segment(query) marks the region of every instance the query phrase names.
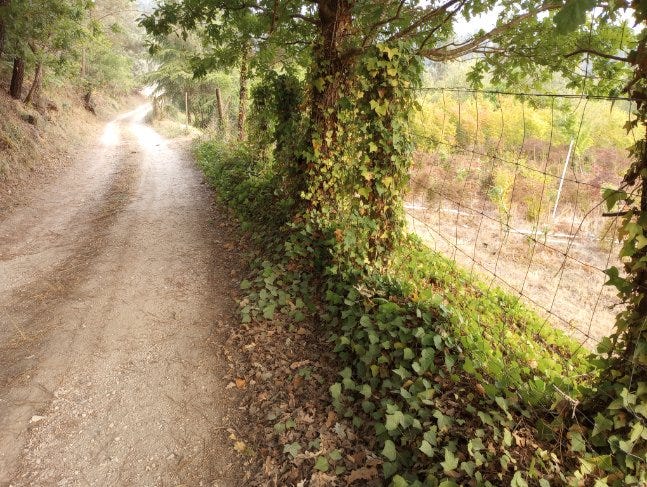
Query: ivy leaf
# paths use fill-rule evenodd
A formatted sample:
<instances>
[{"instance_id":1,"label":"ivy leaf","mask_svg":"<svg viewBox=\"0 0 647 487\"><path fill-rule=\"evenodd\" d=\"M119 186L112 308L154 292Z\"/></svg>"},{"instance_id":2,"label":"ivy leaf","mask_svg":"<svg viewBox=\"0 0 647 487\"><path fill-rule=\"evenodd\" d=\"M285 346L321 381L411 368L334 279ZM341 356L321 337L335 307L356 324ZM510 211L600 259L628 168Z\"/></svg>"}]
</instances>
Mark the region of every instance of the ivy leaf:
<instances>
[{"instance_id":1,"label":"ivy leaf","mask_svg":"<svg viewBox=\"0 0 647 487\"><path fill-rule=\"evenodd\" d=\"M324 88L325 83L324 79L320 77L320 78L317 79L313 81L313 84L316 89L320 92L322 92Z\"/></svg>"},{"instance_id":2,"label":"ivy leaf","mask_svg":"<svg viewBox=\"0 0 647 487\"><path fill-rule=\"evenodd\" d=\"M617 202L626 199L628 195L625 191L608 188L604 188L602 191L603 198L606 203L607 211L613 209Z\"/></svg>"},{"instance_id":3,"label":"ivy leaf","mask_svg":"<svg viewBox=\"0 0 647 487\"><path fill-rule=\"evenodd\" d=\"M321 456L317 458L314 468L317 470L324 472L328 471L329 467L329 464L325 456Z\"/></svg>"},{"instance_id":4,"label":"ivy leaf","mask_svg":"<svg viewBox=\"0 0 647 487\"><path fill-rule=\"evenodd\" d=\"M264 318L269 320L273 319L276 306L276 304L272 303L273 304L269 304L263 308L263 316Z\"/></svg>"},{"instance_id":5,"label":"ivy leaf","mask_svg":"<svg viewBox=\"0 0 647 487\"><path fill-rule=\"evenodd\" d=\"M404 478L399 475L395 475L392 480L392 484L390 484L394 487L407 487L410 485L409 484Z\"/></svg>"},{"instance_id":6,"label":"ivy leaf","mask_svg":"<svg viewBox=\"0 0 647 487\"><path fill-rule=\"evenodd\" d=\"M336 400L340 398L342 387L341 383L335 383L330 386L330 390L331 396Z\"/></svg>"},{"instance_id":7,"label":"ivy leaf","mask_svg":"<svg viewBox=\"0 0 647 487\"><path fill-rule=\"evenodd\" d=\"M639 250L647 246L647 238L643 235L637 235L636 238L636 243L635 245L637 250Z\"/></svg>"},{"instance_id":8,"label":"ivy leaf","mask_svg":"<svg viewBox=\"0 0 647 487\"><path fill-rule=\"evenodd\" d=\"M336 449L336 450L331 451L328 456L329 456L330 459L334 461L339 461L342 457L342 455L340 451Z\"/></svg>"},{"instance_id":9,"label":"ivy leaf","mask_svg":"<svg viewBox=\"0 0 647 487\"><path fill-rule=\"evenodd\" d=\"M400 411L396 411L392 414L387 414L386 417L385 428L386 426L387 431L392 431L399 427L404 417L403 413Z\"/></svg>"},{"instance_id":10,"label":"ivy leaf","mask_svg":"<svg viewBox=\"0 0 647 487\"><path fill-rule=\"evenodd\" d=\"M604 272L609 278L605 285L614 286L620 292L624 294L632 291L632 284L625 279L619 276L619 271L617 267L614 266L604 271Z\"/></svg>"},{"instance_id":11,"label":"ivy leaf","mask_svg":"<svg viewBox=\"0 0 647 487\"><path fill-rule=\"evenodd\" d=\"M295 458L298 453L301 449L301 445L297 442L293 442L284 446L283 451L283 453L288 453L293 457L291 458Z\"/></svg>"},{"instance_id":12,"label":"ivy leaf","mask_svg":"<svg viewBox=\"0 0 647 487\"><path fill-rule=\"evenodd\" d=\"M459 461L457 457L447 448L445 448L445 461L440 463L443 468L444 472L449 472L453 471L458 467Z\"/></svg>"},{"instance_id":13,"label":"ivy leaf","mask_svg":"<svg viewBox=\"0 0 647 487\"><path fill-rule=\"evenodd\" d=\"M392 440L386 440L385 443L382 453L383 454L385 458L392 462L395 461L397 453L396 450L395 445Z\"/></svg>"},{"instance_id":14,"label":"ivy leaf","mask_svg":"<svg viewBox=\"0 0 647 487\"><path fill-rule=\"evenodd\" d=\"M528 483L526 481L523 477L521 471L516 471L511 481L510 486L513 487L528 487Z\"/></svg>"},{"instance_id":15,"label":"ivy leaf","mask_svg":"<svg viewBox=\"0 0 647 487\"><path fill-rule=\"evenodd\" d=\"M426 455L427 457L432 458L434 455L434 450L430 443L428 441L424 440L423 439L421 446L419 447L420 451Z\"/></svg>"}]
</instances>

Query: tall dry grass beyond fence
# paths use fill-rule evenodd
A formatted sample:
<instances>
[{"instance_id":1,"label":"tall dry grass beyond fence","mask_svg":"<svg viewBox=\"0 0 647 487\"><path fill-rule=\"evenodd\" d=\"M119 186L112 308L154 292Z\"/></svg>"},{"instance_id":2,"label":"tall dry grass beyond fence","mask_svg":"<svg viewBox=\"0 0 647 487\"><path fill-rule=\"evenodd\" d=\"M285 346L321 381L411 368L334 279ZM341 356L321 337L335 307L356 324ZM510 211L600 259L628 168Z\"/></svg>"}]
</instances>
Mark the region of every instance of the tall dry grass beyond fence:
<instances>
[{"instance_id":1,"label":"tall dry grass beyond fence","mask_svg":"<svg viewBox=\"0 0 647 487\"><path fill-rule=\"evenodd\" d=\"M470 90L465 88L429 88L420 90L420 109L411 127L416 148L410 189L405 206L410 226L429 246L449 257L491 286L498 286L516 295L546 319L546 325L558 328L589 349L610 333L620 306L614 288L604 285L608 278L604 271L613 266L620 268L616 227L622 208L608 209L603 192L606 188L617 189L629 164L626 148L635 141L623 126L631 116L632 100L617 98Z\"/></svg>"}]
</instances>

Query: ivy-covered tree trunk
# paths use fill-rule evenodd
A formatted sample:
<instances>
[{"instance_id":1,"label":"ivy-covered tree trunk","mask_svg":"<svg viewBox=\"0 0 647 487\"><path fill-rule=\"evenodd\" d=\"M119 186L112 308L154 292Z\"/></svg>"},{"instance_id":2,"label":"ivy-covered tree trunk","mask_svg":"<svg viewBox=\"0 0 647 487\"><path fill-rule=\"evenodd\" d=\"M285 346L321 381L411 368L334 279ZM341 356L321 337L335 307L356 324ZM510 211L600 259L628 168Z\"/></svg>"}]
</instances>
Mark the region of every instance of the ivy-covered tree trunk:
<instances>
[{"instance_id":1,"label":"ivy-covered tree trunk","mask_svg":"<svg viewBox=\"0 0 647 487\"><path fill-rule=\"evenodd\" d=\"M346 49L346 41L352 28L352 8L354 2L347 0L320 0L318 4L318 39L314 50L310 78L310 102L311 106L308 133L309 156L306 163L304 196L306 200L306 207L304 216L311 240L315 243L315 248L326 249L319 257L326 259L325 252L329 251L324 243L330 241L340 223L338 218L339 212L344 210L335 203L341 189L335 177L334 171L340 161L337 152L339 148L337 141L340 129L338 125L338 103L344 95L350 81L348 75L351 70L354 59Z\"/></svg>"},{"instance_id":2,"label":"ivy-covered tree trunk","mask_svg":"<svg viewBox=\"0 0 647 487\"><path fill-rule=\"evenodd\" d=\"M248 95L249 73L249 60L251 53L251 45L245 45L241 56L240 75L239 103L238 114L238 140L242 141L246 140L246 121L247 115Z\"/></svg>"},{"instance_id":3,"label":"ivy-covered tree trunk","mask_svg":"<svg viewBox=\"0 0 647 487\"><path fill-rule=\"evenodd\" d=\"M358 97L354 104L356 108L353 117L357 126L357 144L358 162L353 192L358 196L354 199L361 228L368 229L365 242L368 261L378 266L386 264L393 250L402 237L405 224L403 208L403 200L409 177L412 146L408 132L409 117L414 105L415 93L412 89L420 80L422 65L405 45L387 45L381 44L365 53L358 67L356 92Z\"/></svg>"},{"instance_id":4,"label":"ivy-covered tree trunk","mask_svg":"<svg viewBox=\"0 0 647 487\"><path fill-rule=\"evenodd\" d=\"M25 104L33 103L38 105L42 85L43 73L43 62L38 62L36 66L34 77L31 87L25 100Z\"/></svg>"},{"instance_id":5,"label":"ivy-covered tree trunk","mask_svg":"<svg viewBox=\"0 0 647 487\"><path fill-rule=\"evenodd\" d=\"M25 62L24 59L18 57L14 59L12 75L9 92L12 98L17 99L22 99L22 89L24 81Z\"/></svg>"}]
</instances>

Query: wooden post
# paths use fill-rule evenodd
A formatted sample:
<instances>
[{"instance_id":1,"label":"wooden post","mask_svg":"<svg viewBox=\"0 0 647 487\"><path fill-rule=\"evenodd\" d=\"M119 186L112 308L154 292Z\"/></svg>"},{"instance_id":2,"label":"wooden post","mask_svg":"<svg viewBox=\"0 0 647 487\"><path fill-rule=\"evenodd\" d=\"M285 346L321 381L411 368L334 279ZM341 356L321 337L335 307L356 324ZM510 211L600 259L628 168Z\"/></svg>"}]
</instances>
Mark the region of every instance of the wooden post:
<instances>
[{"instance_id":1,"label":"wooden post","mask_svg":"<svg viewBox=\"0 0 647 487\"><path fill-rule=\"evenodd\" d=\"M216 87L216 106L218 114L219 122L218 121L221 131L225 131L225 122L223 105L220 87Z\"/></svg>"},{"instance_id":2,"label":"wooden post","mask_svg":"<svg viewBox=\"0 0 647 487\"><path fill-rule=\"evenodd\" d=\"M188 96L188 91L185 91L185 103L186 123L186 133L190 132L189 131L189 115Z\"/></svg>"}]
</instances>

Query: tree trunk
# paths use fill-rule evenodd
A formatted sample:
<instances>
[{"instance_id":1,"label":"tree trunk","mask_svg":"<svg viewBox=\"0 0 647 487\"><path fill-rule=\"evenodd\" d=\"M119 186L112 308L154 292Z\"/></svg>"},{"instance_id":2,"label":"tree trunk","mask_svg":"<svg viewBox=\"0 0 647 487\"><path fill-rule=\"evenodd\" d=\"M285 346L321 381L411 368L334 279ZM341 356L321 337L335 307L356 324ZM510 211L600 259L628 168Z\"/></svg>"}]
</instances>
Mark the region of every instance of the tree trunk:
<instances>
[{"instance_id":1,"label":"tree trunk","mask_svg":"<svg viewBox=\"0 0 647 487\"><path fill-rule=\"evenodd\" d=\"M251 52L251 46L247 43L243 49L241 60L240 73L239 109L238 112L238 140L243 142L246 138L246 129L245 131L248 96L249 65L249 59Z\"/></svg>"},{"instance_id":2,"label":"tree trunk","mask_svg":"<svg viewBox=\"0 0 647 487\"><path fill-rule=\"evenodd\" d=\"M31 103L38 104L39 101L43 75L43 66L42 62L37 62L36 69L33 82L24 103L27 104Z\"/></svg>"},{"instance_id":3,"label":"tree trunk","mask_svg":"<svg viewBox=\"0 0 647 487\"><path fill-rule=\"evenodd\" d=\"M330 160L337 145L338 130L337 123L337 104L345 89L345 84L351 82L349 76L355 60L345 41L352 26L352 0L320 0L318 3L319 33L314 52L311 93L312 97L310 131L309 137L313 147L317 147L317 155L306 175L309 197L310 213L315 214L328 205L335 206L334 200L336 195L335 188L329 189L332 172L327 170L327 165L336 163Z\"/></svg>"},{"instance_id":4,"label":"tree trunk","mask_svg":"<svg viewBox=\"0 0 647 487\"><path fill-rule=\"evenodd\" d=\"M10 95L15 99L22 99L22 89L24 80L24 76L25 64L24 59L20 58L15 58L14 60L12 77L11 81L10 90Z\"/></svg>"},{"instance_id":5,"label":"tree trunk","mask_svg":"<svg viewBox=\"0 0 647 487\"><path fill-rule=\"evenodd\" d=\"M345 52L344 43L352 25L352 7L354 2L349 0L322 0L318 2L319 30L319 41L314 53L315 57L314 62L317 73L316 79L326 80L321 90L316 87L312 89L313 97L312 104L313 122L318 128L319 134L326 134L329 129L334 129L335 117L330 115L330 109L334 107L340 97L340 86L346 79L346 75L352 64L352 57Z\"/></svg>"}]
</instances>

